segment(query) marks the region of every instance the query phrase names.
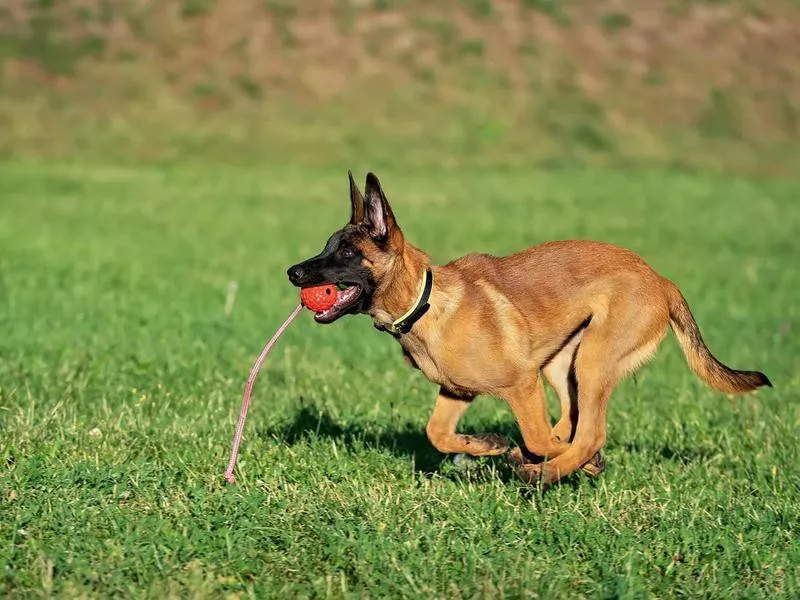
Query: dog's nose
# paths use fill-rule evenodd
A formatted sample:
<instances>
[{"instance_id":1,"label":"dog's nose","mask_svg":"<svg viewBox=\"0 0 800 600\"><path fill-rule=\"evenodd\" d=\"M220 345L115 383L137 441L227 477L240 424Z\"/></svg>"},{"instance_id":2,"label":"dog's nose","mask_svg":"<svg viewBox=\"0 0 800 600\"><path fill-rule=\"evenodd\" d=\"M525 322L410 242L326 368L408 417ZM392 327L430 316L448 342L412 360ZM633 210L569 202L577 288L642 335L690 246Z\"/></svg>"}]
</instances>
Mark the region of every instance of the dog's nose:
<instances>
[{"instance_id":1,"label":"dog's nose","mask_svg":"<svg viewBox=\"0 0 800 600\"><path fill-rule=\"evenodd\" d=\"M302 266L296 265L289 268L287 272L290 282L298 286L303 279L305 275L305 271Z\"/></svg>"}]
</instances>

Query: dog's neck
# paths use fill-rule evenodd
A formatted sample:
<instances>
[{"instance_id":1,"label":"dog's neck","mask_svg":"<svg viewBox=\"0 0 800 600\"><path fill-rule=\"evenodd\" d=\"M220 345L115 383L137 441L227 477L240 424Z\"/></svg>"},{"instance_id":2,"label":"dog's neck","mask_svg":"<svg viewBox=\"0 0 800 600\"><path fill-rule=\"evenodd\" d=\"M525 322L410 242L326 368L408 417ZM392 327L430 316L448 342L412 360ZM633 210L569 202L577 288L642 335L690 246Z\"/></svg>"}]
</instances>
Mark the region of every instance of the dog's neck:
<instances>
[{"instance_id":1,"label":"dog's neck","mask_svg":"<svg viewBox=\"0 0 800 600\"><path fill-rule=\"evenodd\" d=\"M402 252L398 254L392 267L375 294L376 299L371 308L370 313L376 325L386 326L408 312L419 297L420 289L424 282L424 276L430 265L430 258L426 253L406 242Z\"/></svg>"}]
</instances>

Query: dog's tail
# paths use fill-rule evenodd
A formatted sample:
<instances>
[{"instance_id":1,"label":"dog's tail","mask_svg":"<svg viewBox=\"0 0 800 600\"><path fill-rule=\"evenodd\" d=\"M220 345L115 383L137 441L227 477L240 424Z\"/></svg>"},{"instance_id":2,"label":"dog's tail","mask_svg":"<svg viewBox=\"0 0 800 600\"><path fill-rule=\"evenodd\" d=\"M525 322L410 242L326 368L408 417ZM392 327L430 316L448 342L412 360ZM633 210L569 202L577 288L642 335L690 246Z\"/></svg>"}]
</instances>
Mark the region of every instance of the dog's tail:
<instances>
[{"instance_id":1,"label":"dog's tail","mask_svg":"<svg viewBox=\"0 0 800 600\"><path fill-rule=\"evenodd\" d=\"M672 282L667 281L670 323L692 371L703 381L720 391L730 393L743 393L752 391L762 386L773 387L766 374L756 371L742 371L732 369L723 364L712 355L704 341L697 324L683 295Z\"/></svg>"}]
</instances>

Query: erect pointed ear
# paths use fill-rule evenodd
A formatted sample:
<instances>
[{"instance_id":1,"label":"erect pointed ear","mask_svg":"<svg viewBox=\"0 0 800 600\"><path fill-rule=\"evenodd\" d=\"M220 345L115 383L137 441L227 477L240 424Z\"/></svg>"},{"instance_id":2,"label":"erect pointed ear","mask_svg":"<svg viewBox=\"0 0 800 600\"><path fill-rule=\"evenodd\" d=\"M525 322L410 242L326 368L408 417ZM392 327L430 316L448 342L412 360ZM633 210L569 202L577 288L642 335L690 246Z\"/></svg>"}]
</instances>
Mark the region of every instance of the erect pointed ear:
<instances>
[{"instance_id":1,"label":"erect pointed ear","mask_svg":"<svg viewBox=\"0 0 800 600\"><path fill-rule=\"evenodd\" d=\"M358 225L364 220L365 212L365 201L353 178L352 172L348 170L350 186L351 212L350 224Z\"/></svg>"},{"instance_id":2,"label":"erect pointed ear","mask_svg":"<svg viewBox=\"0 0 800 600\"><path fill-rule=\"evenodd\" d=\"M390 241L394 245L402 245L403 238L400 230L396 223L392 210L377 177L371 172L367 174L365 190L366 198L366 210L364 224L371 237L377 242L383 244Z\"/></svg>"}]
</instances>

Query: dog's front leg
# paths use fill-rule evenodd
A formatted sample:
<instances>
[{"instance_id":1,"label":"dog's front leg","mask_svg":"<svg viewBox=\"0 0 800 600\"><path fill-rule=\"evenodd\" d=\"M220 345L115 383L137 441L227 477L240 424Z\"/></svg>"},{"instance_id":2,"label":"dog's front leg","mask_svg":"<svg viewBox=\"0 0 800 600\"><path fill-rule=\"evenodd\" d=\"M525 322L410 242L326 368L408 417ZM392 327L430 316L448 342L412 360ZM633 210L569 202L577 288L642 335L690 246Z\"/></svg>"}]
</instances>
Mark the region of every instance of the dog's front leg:
<instances>
[{"instance_id":1,"label":"dog's front leg","mask_svg":"<svg viewBox=\"0 0 800 600\"><path fill-rule=\"evenodd\" d=\"M445 453L463 453L475 456L490 456L503 454L507 451L509 444L508 440L501 435L492 433L472 435L465 435L456 433L456 428L460 419L469 406L474 397L466 397L457 395L441 387L430 419L426 427L426 432L431 443L439 451Z\"/></svg>"}]
</instances>

